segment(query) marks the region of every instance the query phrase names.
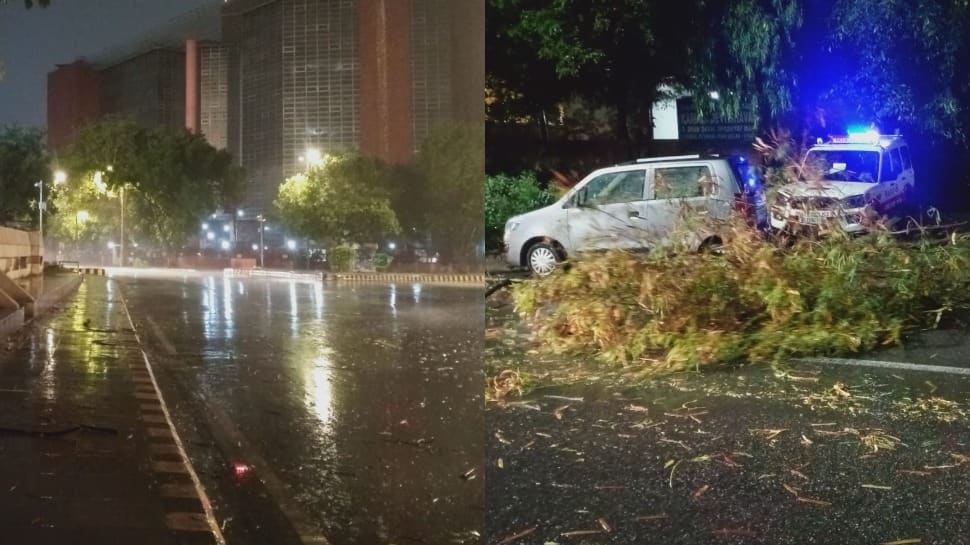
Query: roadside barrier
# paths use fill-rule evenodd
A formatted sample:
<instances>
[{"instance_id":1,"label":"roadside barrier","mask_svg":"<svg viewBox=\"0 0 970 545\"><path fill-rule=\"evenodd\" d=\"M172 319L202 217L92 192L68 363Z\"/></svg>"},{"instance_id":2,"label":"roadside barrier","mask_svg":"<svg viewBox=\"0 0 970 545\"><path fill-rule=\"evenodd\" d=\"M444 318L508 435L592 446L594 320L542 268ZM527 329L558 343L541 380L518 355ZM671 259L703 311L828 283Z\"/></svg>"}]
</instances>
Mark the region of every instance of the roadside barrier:
<instances>
[{"instance_id":1,"label":"roadside barrier","mask_svg":"<svg viewBox=\"0 0 970 545\"><path fill-rule=\"evenodd\" d=\"M326 273L322 276L325 282L365 283L370 282L395 282L449 284L476 284L484 286L486 282L485 274L427 274L405 273Z\"/></svg>"}]
</instances>

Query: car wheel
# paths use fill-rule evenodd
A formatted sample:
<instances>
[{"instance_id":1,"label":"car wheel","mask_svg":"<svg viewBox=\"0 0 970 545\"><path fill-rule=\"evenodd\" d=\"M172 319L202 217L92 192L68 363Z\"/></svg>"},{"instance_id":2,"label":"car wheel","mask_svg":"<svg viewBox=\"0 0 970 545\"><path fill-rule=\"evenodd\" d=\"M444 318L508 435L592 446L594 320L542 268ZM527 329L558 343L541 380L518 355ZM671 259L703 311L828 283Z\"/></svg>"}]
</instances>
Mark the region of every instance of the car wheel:
<instances>
[{"instance_id":1,"label":"car wheel","mask_svg":"<svg viewBox=\"0 0 970 545\"><path fill-rule=\"evenodd\" d=\"M712 255L723 255L724 250L722 241L717 237L711 237L703 241L698 250L698 253Z\"/></svg>"},{"instance_id":2,"label":"car wheel","mask_svg":"<svg viewBox=\"0 0 970 545\"><path fill-rule=\"evenodd\" d=\"M547 276L555 270L560 260L559 254L551 244L545 242L541 242L531 246L526 255L527 266L532 273L538 276Z\"/></svg>"}]
</instances>

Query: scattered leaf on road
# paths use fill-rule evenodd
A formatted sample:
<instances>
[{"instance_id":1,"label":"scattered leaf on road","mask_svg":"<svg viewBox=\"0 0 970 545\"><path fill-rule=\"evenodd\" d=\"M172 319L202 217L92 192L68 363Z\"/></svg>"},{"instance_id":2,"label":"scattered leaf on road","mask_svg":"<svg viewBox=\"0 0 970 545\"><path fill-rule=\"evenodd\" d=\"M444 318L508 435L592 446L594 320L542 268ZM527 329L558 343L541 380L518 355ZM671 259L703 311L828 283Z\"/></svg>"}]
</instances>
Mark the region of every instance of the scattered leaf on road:
<instances>
[{"instance_id":1,"label":"scattered leaf on road","mask_svg":"<svg viewBox=\"0 0 970 545\"><path fill-rule=\"evenodd\" d=\"M537 527L533 527L507 537L498 542L498 545L507 545L521 538L529 535L536 531Z\"/></svg>"}]
</instances>

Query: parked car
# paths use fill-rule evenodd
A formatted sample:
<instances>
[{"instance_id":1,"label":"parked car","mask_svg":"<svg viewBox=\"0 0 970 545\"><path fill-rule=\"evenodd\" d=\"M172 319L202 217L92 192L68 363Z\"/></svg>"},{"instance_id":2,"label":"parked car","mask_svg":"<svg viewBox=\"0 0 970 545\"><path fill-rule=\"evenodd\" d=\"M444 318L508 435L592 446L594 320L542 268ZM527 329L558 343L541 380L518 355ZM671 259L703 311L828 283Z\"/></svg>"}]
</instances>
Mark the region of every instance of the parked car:
<instances>
[{"instance_id":1,"label":"parked car","mask_svg":"<svg viewBox=\"0 0 970 545\"><path fill-rule=\"evenodd\" d=\"M838 227L849 233L861 233L866 231L870 220L878 216L897 217L910 205L914 205L915 175L908 145L900 135L880 135L875 130L834 138L829 142L816 145L809 150L803 163L812 175L803 175L803 181L786 185L780 188L771 205L771 226L775 229L787 229L818 228L827 225Z\"/></svg>"},{"instance_id":2,"label":"parked car","mask_svg":"<svg viewBox=\"0 0 970 545\"><path fill-rule=\"evenodd\" d=\"M548 275L566 258L587 251L618 249L644 249L669 243L685 209L697 211L712 219L727 219L737 212L743 213L751 224L767 227L767 212L763 183L756 170L743 158L728 159L715 156L684 155L641 159L595 171L575 185L562 199L551 205L510 219L506 224L504 238L506 262L514 267L525 266L537 275ZM697 232L694 246L700 248L720 241L716 233Z\"/></svg>"}]
</instances>

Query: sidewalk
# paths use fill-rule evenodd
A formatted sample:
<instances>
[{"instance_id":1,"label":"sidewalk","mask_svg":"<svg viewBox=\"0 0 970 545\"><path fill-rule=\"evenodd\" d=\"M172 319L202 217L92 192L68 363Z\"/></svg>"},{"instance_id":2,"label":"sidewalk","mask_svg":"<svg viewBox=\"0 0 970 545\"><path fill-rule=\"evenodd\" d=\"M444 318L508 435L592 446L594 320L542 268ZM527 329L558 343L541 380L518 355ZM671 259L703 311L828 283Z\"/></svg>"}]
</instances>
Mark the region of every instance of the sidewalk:
<instances>
[{"instance_id":1,"label":"sidewalk","mask_svg":"<svg viewBox=\"0 0 970 545\"><path fill-rule=\"evenodd\" d=\"M119 294L108 278L89 276L59 312L30 324L22 336L24 343L0 357L0 528L0 543L65 544L202 544L217 543L190 471L181 456Z\"/></svg>"}]
</instances>

